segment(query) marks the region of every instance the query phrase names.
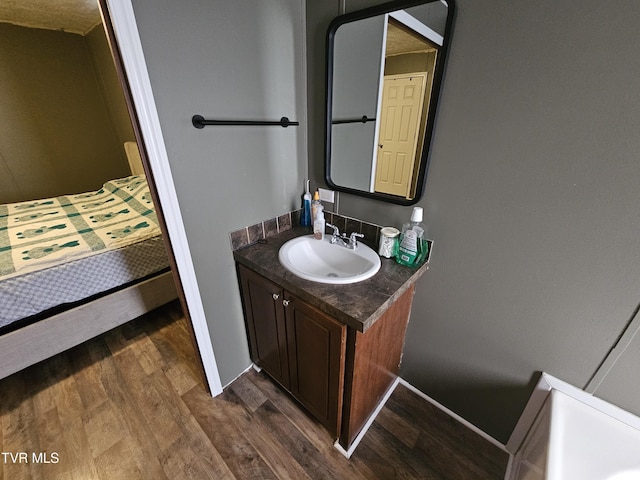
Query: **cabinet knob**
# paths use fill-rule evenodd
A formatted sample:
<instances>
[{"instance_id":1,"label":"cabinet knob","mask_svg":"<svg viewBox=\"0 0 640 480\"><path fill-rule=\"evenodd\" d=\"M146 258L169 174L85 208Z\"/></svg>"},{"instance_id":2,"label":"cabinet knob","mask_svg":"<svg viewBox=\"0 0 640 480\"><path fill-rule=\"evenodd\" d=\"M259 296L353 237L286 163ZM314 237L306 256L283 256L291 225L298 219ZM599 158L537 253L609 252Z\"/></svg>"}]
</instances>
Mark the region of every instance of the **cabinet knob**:
<instances>
[{"instance_id":1,"label":"cabinet knob","mask_svg":"<svg viewBox=\"0 0 640 480\"><path fill-rule=\"evenodd\" d=\"M285 299L286 300L282 300L284 301L282 302L285 307L289 305L290 301Z\"/></svg>"},{"instance_id":2,"label":"cabinet knob","mask_svg":"<svg viewBox=\"0 0 640 480\"><path fill-rule=\"evenodd\" d=\"M273 293L272 296L273 299L276 300L278 299L280 295L277 293Z\"/></svg>"}]
</instances>

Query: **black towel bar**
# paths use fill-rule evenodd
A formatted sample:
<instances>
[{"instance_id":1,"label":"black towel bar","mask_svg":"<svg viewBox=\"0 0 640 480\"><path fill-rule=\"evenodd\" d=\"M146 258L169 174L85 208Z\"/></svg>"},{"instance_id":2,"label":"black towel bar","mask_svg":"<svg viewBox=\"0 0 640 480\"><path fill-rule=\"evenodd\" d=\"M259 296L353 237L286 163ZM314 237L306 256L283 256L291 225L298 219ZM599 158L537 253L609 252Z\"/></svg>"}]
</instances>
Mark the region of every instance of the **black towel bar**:
<instances>
[{"instance_id":1,"label":"black towel bar","mask_svg":"<svg viewBox=\"0 0 640 480\"><path fill-rule=\"evenodd\" d=\"M278 121L256 121L234 120L211 120L205 119L200 115L194 115L192 118L192 123L195 128L201 129L207 126L219 126L223 125L230 126L258 126L262 125L271 126L280 126L284 127L293 126L298 126L299 122L290 121L287 117L283 117Z\"/></svg>"},{"instance_id":2,"label":"black towel bar","mask_svg":"<svg viewBox=\"0 0 640 480\"><path fill-rule=\"evenodd\" d=\"M358 123L365 123L374 121L377 119L374 117L372 118L365 115L361 116L363 117L358 118L346 119L334 120L333 119L331 123L335 125L336 124Z\"/></svg>"}]
</instances>

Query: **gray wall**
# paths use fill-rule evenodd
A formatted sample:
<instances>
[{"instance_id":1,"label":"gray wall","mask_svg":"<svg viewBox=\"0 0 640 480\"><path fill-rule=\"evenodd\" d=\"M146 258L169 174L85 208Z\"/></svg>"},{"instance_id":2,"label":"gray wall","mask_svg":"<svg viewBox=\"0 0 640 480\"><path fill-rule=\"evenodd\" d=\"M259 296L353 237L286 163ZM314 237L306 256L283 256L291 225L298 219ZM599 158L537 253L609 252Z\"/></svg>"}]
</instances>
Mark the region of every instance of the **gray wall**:
<instances>
[{"instance_id":1,"label":"gray wall","mask_svg":"<svg viewBox=\"0 0 640 480\"><path fill-rule=\"evenodd\" d=\"M109 106L114 104L114 97L105 98L100 76L107 73L115 75L112 58L92 50L92 46L99 49L106 46L106 38L101 28L93 29L91 42L81 35L15 26L0 22L0 69L2 73L0 95L0 203L7 203L98 189L107 180L128 175L129 171L122 143L118 137L116 119L109 114Z\"/></svg>"},{"instance_id":2,"label":"gray wall","mask_svg":"<svg viewBox=\"0 0 640 480\"><path fill-rule=\"evenodd\" d=\"M436 241L430 269L418 284L403 361L402 377L501 441L506 441L528 397L537 371L545 371L584 389L636 311L640 298L640 256L638 252L640 161L640 89L636 86L640 73L637 27L640 23L640 3L630 0L618 2L613 10L600 1L458 0L454 33L435 130L426 193L421 201L430 238ZM639 355L636 339L604 378L597 394L640 415L640 392L635 381ZM340 213L378 223L398 226L409 217L411 209L340 194ZM308 30L310 74L323 72L320 38L330 16L339 12L333 3L308 0ZM310 86L310 169L317 183L322 183L322 100L317 88ZM375 3L347 0L348 10Z\"/></svg>"},{"instance_id":3,"label":"gray wall","mask_svg":"<svg viewBox=\"0 0 640 480\"><path fill-rule=\"evenodd\" d=\"M183 3L170 0L135 0L133 4L174 181L222 382L225 386L250 365L240 299L228 233L299 207L307 171L306 150L306 92L304 64L304 12L302 0L253 0L231 1L191 0ZM280 119L283 115L302 123L300 127L207 127L199 131L191 125L191 116L201 113L205 118L249 120Z\"/></svg>"}]
</instances>

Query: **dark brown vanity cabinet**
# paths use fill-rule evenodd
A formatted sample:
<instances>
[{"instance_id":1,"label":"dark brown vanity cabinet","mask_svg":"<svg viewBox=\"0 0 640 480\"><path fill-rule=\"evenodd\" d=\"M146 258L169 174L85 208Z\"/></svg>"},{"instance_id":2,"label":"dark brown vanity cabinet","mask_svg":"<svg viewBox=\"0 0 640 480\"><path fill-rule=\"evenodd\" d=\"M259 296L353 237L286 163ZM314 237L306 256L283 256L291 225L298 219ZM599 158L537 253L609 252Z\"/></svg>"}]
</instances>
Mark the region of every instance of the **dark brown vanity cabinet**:
<instances>
[{"instance_id":1,"label":"dark brown vanity cabinet","mask_svg":"<svg viewBox=\"0 0 640 480\"><path fill-rule=\"evenodd\" d=\"M346 326L286 291L276 284L243 266L238 265L243 301L252 360L293 395L309 412L337 436L340 431L343 391L346 337Z\"/></svg>"},{"instance_id":2,"label":"dark brown vanity cabinet","mask_svg":"<svg viewBox=\"0 0 640 480\"><path fill-rule=\"evenodd\" d=\"M394 385L399 373L405 336L414 290L413 282L397 291L384 307L378 307L377 318L367 325L340 321L300 298L300 293L293 294L276 283L278 275L274 274L274 282L240 263L237 264L252 361L264 370L288 391L339 440L341 447L348 449ZM375 291L368 298L363 292L363 301L374 301ZM325 289L313 297L322 303L321 294ZM393 264L385 268L401 268ZM348 294L343 287L343 297Z\"/></svg>"}]
</instances>

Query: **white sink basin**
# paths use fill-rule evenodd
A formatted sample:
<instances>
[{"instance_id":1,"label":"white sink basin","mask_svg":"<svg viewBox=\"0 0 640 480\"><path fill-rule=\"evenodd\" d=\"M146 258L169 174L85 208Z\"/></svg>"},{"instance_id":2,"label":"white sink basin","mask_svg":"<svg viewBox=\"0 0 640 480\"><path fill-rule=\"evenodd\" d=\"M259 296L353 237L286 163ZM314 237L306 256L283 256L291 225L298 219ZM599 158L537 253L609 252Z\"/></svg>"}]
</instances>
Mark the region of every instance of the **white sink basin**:
<instances>
[{"instance_id":1,"label":"white sink basin","mask_svg":"<svg viewBox=\"0 0 640 480\"><path fill-rule=\"evenodd\" d=\"M380 259L377 253L366 245L359 243L356 249L352 250L340 245L330 243L330 236L326 236L324 240L317 240L311 235L294 238L285 243L279 250L279 261L285 268L297 276L307 280L329 284L347 284L359 282L367 279L376 274L380 267Z\"/></svg>"}]
</instances>

